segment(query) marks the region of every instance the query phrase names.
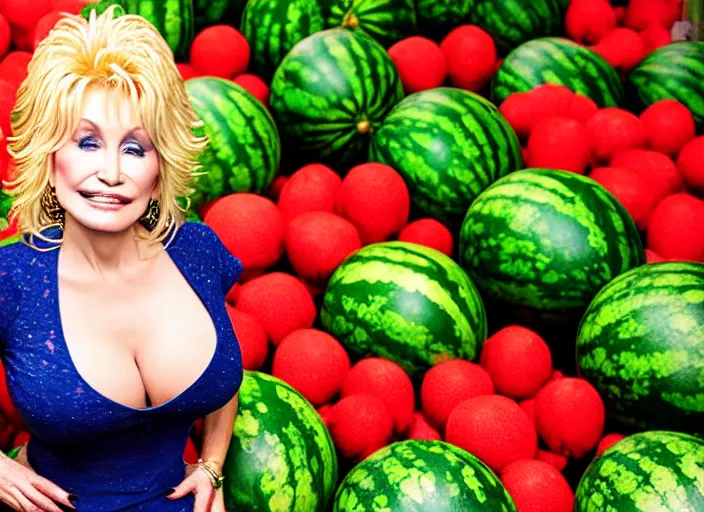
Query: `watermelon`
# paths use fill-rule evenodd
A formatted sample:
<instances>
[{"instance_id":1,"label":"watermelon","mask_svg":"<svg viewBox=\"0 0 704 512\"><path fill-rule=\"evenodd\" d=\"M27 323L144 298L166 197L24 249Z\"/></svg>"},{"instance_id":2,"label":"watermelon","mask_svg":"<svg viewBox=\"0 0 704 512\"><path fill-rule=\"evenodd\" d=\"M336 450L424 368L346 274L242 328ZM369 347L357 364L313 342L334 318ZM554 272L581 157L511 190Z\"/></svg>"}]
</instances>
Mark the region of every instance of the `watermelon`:
<instances>
[{"instance_id":1,"label":"watermelon","mask_svg":"<svg viewBox=\"0 0 704 512\"><path fill-rule=\"evenodd\" d=\"M685 105L693 114L700 131L704 128L704 42L679 42L663 46L648 55L628 76L628 88L634 98L639 99L636 108L644 108L658 101L665 99L674 99Z\"/></svg>"},{"instance_id":2,"label":"watermelon","mask_svg":"<svg viewBox=\"0 0 704 512\"><path fill-rule=\"evenodd\" d=\"M87 18L91 9L98 9L99 14L108 6L114 4L120 5L127 14L136 14L146 19L158 30L173 52L175 59L179 60L188 58L191 44L194 38L194 23L193 0L102 0L97 4L89 5L83 8L82 15Z\"/></svg>"},{"instance_id":3,"label":"watermelon","mask_svg":"<svg viewBox=\"0 0 704 512\"><path fill-rule=\"evenodd\" d=\"M0 188L0 231L6 230L9 226L9 221L8 217L13 204L14 197L10 195L4 190Z\"/></svg>"},{"instance_id":4,"label":"watermelon","mask_svg":"<svg viewBox=\"0 0 704 512\"><path fill-rule=\"evenodd\" d=\"M601 287L618 275L645 262L645 256L637 228L629 214L609 192L590 178L565 171L542 169L528 169L513 173L499 180L480 195L469 208L460 232L460 263L474 281L485 300L490 299L527 320L561 323L579 319Z\"/></svg>"},{"instance_id":5,"label":"watermelon","mask_svg":"<svg viewBox=\"0 0 704 512\"><path fill-rule=\"evenodd\" d=\"M196 33L207 27L220 24L228 24L232 26L239 26L241 17L247 0L193 0L194 20Z\"/></svg>"},{"instance_id":6,"label":"watermelon","mask_svg":"<svg viewBox=\"0 0 704 512\"><path fill-rule=\"evenodd\" d=\"M475 4L476 0L416 0L416 8L418 23L424 34L438 41L445 37L451 30L470 21L470 14Z\"/></svg>"},{"instance_id":7,"label":"watermelon","mask_svg":"<svg viewBox=\"0 0 704 512\"><path fill-rule=\"evenodd\" d=\"M333 0L326 22L328 28L339 27L354 29L360 28L387 48L402 39L413 35L416 29L416 13L413 0Z\"/></svg>"},{"instance_id":8,"label":"watermelon","mask_svg":"<svg viewBox=\"0 0 704 512\"><path fill-rule=\"evenodd\" d=\"M284 148L304 162L319 161L343 172L342 168L365 162L368 150L370 133L376 129L396 103L402 99L404 92L398 72L384 48L371 37L361 31L336 28L317 33L299 42L286 57L275 73L271 86L271 108L281 132Z\"/></svg>"},{"instance_id":9,"label":"watermelon","mask_svg":"<svg viewBox=\"0 0 704 512\"><path fill-rule=\"evenodd\" d=\"M435 440L407 440L389 445L379 450L352 469L340 484L335 497L333 512L469 512L478 511L505 512L516 511L516 506L497 476L475 456L451 444Z\"/></svg>"},{"instance_id":10,"label":"watermelon","mask_svg":"<svg viewBox=\"0 0 704 512\"><path fill-rule=\"evenodd\" d=\"M333 274L325 291L321 312L321 320L325 329L353 353L361 356L372 355L387 358L397 363L413 376L418 376L435 364L447 359L460 358L472 361L476 358L487 335L487 322L483 303L473 283L457 263L439 251L407 242L392 241L368 245L349 256Z\"/></svg>"},{"instance_id":11,"label":"watermelon","mask_svg":"<svg viewBox=\"0 0 704 512\"><path fill-rule=\"evenodd\" d=\"M567 39L555 37L545 37L526 42L511 51L500 66L491 84L492 99L497 105L501 103L511 94L518 92L525 92L545 83L564 85L575 92L591 98L599 107L618 107L624 102L624 95L622 82L614 68L595 52Z\"/></svg>"},{"instance_id":12,"label":"watermelon","mask_svg":"<svg viewBox=\"0 0 704 512\"><path fill-rule=\"evenodd\" d=\"M321 418L312 405L288 384L270 375L246 370L239 394L239 406L233 429L233 434L223 468L225 479L224 494L227 510L255 512L323 512L329 510L338 480L338 464L333 442Z\"/></svg>"},{"instance_id":13,"label":"watermelon","mask_svg":"<svg viewBox=\"0 0 704 512\"><path fill-rule=\"evenodd\" d=\"M246 5L242 19L240 30L250 44L251 50L250 71L269 81L286 54L300 41L324 28L323 12L320 2L307 0L249 0Z\"/></svg>"},{"instance_id":14,"label":"watermelon","mask_svg":"<svg viewBox=\"0 0 704 512\"><path fill-rule=\"evenodd\" d=\"M186 80L185 87L195 110L204 123L204 127L198 131L198 135L206 134L210 140L209 146L200 156L199 161L205 174L197 176L194 186L195 192L190 196L192 209L197 209L206 202L234 192L263 193L268 189L278 171L281 157L280 143L277 128L267 109L253 96L243 88L229 80L213 77L200 77Z\"/></svg>"},{"instance_id":15,"label":"watermelon","mask_svg":"<svg viewBox=\"0 0 704 512\"><path fill-rule=\"evenodd\" d=\"M437 88L416 93L404 98L390 113L377 131L373 133L369 156L370 160L381 162L391 166L401 174L409 188L414 205L427 215L459 226L471 202L495 180L523 167L520 145L514 131L491 103L474 93L454 88Z\"/></svg>"},{"instance_id":16,"label":"watermelon","mask_svg":"<svg viewBox=\"0 0 704 512\"><path fill-rule=\"evenodd\" d=\"M704 264L679 262L664 262L641 266L619 276L603 287L589 306L581 322L577 339L577 358L581 375L594 385L604 400L609 414L618 421L641 428L656 428L704 434L704 349Z\"/></svg>"},{"instance_id":17,"label":"watermelon","mask_svg":"<svg viewBox=\"0 0 704 512\"><path fill-rule=\"evenodd\" d=\"M634 434L619 441L591 463L584 474L576 490L574 512L699 512L704 510L704 440L682 433L667 431L648 431Z\"/></svg>"},{"instance_id":18,"label":"watermelon","mask_svg":"<svg viewBox=\"0 0 704 512\"><path fill-rule=\"evenodd\" d=\"M560 0L476 0L476 4L471 13L472 22L487 31L493 38L500 50L508 51L528 41L542 37L554 35L561 31L565 10L560 4Z\"/></svg>"}]
</instances>

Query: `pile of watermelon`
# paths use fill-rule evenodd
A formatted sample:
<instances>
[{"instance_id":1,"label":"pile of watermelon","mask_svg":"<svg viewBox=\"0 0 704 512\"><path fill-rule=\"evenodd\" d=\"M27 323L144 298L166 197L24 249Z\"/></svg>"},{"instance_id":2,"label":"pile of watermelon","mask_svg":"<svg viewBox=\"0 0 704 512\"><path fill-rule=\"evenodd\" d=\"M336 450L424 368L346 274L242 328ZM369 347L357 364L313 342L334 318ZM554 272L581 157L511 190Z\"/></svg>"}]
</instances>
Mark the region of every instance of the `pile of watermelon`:
<instances>
[{"instance_id":1,"label":"pile of watermelon","mask_svg":"<svg viewBox=\"0 0 704 512\"><path fill-rule=\"evenodd\" d=\"M227 297L227 308L242 349L246 373L226 464L228 510L319 512L520 511L704 511L704 47L680 0L0 0L0 133L10 134L10 111L34 49L64 11L86 16L118 3L118 12L144 15L165 37L211 145L199 158L205 173L196 177L187 217L210 226L246 269ZM9 450L27 441L29 435L0 381L0 449ZM0 243L15 243L16 227L6 221L12 192L0 189ZM184 451L185 461L197 460L204 425L199 421ZM0 178L10 180L14 169L1 147Z\"/></svg>"}]
</instances>

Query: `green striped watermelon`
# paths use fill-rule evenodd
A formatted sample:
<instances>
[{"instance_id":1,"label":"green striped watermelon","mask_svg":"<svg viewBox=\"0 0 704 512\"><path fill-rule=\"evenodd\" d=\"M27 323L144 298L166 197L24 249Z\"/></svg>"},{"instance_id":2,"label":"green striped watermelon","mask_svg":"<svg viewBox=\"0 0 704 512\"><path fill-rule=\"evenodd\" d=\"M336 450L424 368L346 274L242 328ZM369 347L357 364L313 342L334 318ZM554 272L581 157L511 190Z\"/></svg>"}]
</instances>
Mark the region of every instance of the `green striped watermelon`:
<instances>
[{"instance_id":1,"label":"green striped watermelon","mask_svg":"<svg viewBox=\"0 0 704 512\"><path fill-rule=\"evenodd\" d=\"M660 100L667 99L675 99L688 107L693 114L700 131L704 126L704 42L678 42L663 46L648 55L629 75L629 91L633 92L632 96L638 98L640 108L646 107Z\"/></svg>"},{"instance_id":2,"label":"green striped watermelon","mask_svg":"<svg viewBox=\"0 0 704 512\"><path fill-rule=\"evenodd\" d=\"M631 435L615 444L607 450L588 467L576 489L574 512L701 512L704 508L704 440L681 433L666 431L649 431Z\"/></svg>"},{"instance_id":3,"label":"green striped watermelon","mask_svg":"<svg viewBox=\"0 0 704 512\"><path fill-rule=\"evenodd\" d=\"M371 37L360 31L337 28L317 33L299 42L286 57L276 72L271 85L271 108L281 132L284 148L304 162L320 161L334 167L345 167L366 161L370 135L404 94L399 74L384 48Z\"/></svg>"},{"instance_id":4,"label":"green striped watermelon","mask_svg":"<svg viewBox=\"0 0 704 512\"><path fill-rule=\"evenodd\" d=\"M499 180L480 195L469 208L460 233L460 263L474 281L485 300L490 299L530 320L558 321L578 320L601 287L618 275L646 261L638 231L630 215L609 192L593 180L571 172L542 169L528 169L516 172Z\"/></svg>"},{"instance_id":5,"label":"green striped watermelon","mask_svg":"<svg viewBox=\"0 0 704 512\"><path fill-rule=\"evenodd\" d=\"M561 31L565 10L560 4L560 0L476 0L476 4L470 13L473 23L487 31L494 39L500 50L508 51L519 45L536 38L555 35Z\"/></svg>"},{"instance_id":6,"label":"green striped watermelon","mask_svg":"<svg viewBox=\"0 0 704 512\"><path fill-rule=\"evenodd\" d=\"M192 209L197 209L206 202L234 192L246 192L261 193L267 190L278 171L280 162L280 144L276 125L266 108L246 90L231 81L213 77L198 77L185 81L186 89L195 110L204 123L204 130L210 140L210 145L201 155L199 160L206 174L198 176L194 184L196 191L190 196Z\"/></svg>"},{"instance_id":7,"label":"green striped watermelon","mask_svg":"<svg viewBox=\"0 0 704 512\"><path fill-rule=\"evenodd\" d=\"M240 28L242 33L249 42L251 49L250 71L269 81L285 56L297 43L309 36L324 29L323 11L320 2L308 0L249 0L245 8Z\"/></svg>"},{"instance_id":8,"label":"green striped watermelon","mask_svg":"<svg viewBox=\"0 0 704 512\"><path fill-rule=\"evenodd\" d=\"M475 360L488 333L484 306L474 285L463 270L450 258L436 250L410 243L394 241L368 245L350 256L335 272L328 283L321 311L322 325L352 352L360 356L373 355L383 357L396 362L412 375L419 376L430 367L446 359L459 358Z\"/></svg>"},{"instance_id":9,"label":"green striped watermelon","mask_svg":"<svg viewBox=\"0 0 704 512\"><path fill-rule=\"evenodd\" d=\"M425 214L459 226L471 202L495 180L523 167L520 145L514 131L493 105L478 95L467 91L451 88L438 88L413 94L405 98L395 107L372 137L370 160L381 162L391 166L401 174L409 188L414 204Z\"/></svg>"},{"instance_id":10,"label":"green striped watermelon","mask_svg":"<svg viewBox=\"0 0 704 512\"><path fill-rule=\"evenodd\" d=\"M9 226L9 221L8 217L14 201L14 197L10 195L4 190L0 188L0 231L6 230Z\"/></svg>"},{"instance_id":11,"label":"green striped watermelon","mask_svg":"<svg viewBox=\"0 0 704 512\"><path fill-rule=\"evenodd\" d=\"M531 40L517 47L508 55L499 68L491 86L492 99L499 106L510 94L527 91L546 83L563 85L574 91L590 98L601 107L615 107L623 104L624 96L622 82L614 68L593 51L567 39L555 37L548 37Z\"/></svg>"},{"instance_id":12,"label":"green striped watermelon","mask_svg":"<svg viewBox=\"0 0 704 512\"><path fill-rule=\"evenodd\" d=\"M353 29L360 28L373 37L385 47L389 47L396 42L413 34L416 29L416 12L413 0L332 0L329 14L326 20L327 27L343 27Z\"/></svg>"},{"instance_id":13,"label":"green striped watermelon","mask_svg":"<svg viewBox=\"0 0 704 512\"><path fill-rule=\"evenodd\" d=\"M223 470L225 481L224 491L227 510L255 512L325 512L330 509L338 478L338 466L335 448L323 421L311 404L289 385L279 379L263 373L246 371L239 395L239 407Z\"/></svg>"},{"instance_id":14,"label":"green striped watermelon","mask_svg":"<svg viewBox=\"0 0 704 512\"><path fill-rule=\"evenodd\" d=\"M437 40L441 39L457 26L469 23L471 12L477 0L416 0L416 8L419 27L427 35Z\"/></svg>"},{"instance_id":15,"label":"green striped watermelon","mask_svg":"<svg viewBox=\"0 0 704 512\"><path fill-rule=\"evenodd\" d=\"M99 4L86 6L82 11L83 16L88 17L90 10L97 9L100 13L107 6L114 4L120 5L129 14L135 14L141 16L147 20L157 29L168 44L177 60L187 58L194 36L194 23L193 0L102 0Z\"/></svg>"},{"instance_id":16,"label":"green striped watermelon","mask_svg":"<svg viewBox=\"0 0 704 512\"><path fill-rule=\"evenodd\" d=\"M449 443L431 440L408 440L389 445L376 452L352 469L340 484L335 497L333 512L516 512L516 506L497 476L475 456Z\"/></svg>"},{"instance_id":17,"label":"green striped watermelon","mask_svg":"<svg viewBox=\"0 0 704 512\"><path fill-rule=\"evenodd\" d=\"M618 421L641 428L658 428L704 434L704 264L665 262L638 267L615 278L598 293L584 315L577 337L577 358L581 375L592 383L604 399L609 415Z\"/></svg>"}]
</instances>

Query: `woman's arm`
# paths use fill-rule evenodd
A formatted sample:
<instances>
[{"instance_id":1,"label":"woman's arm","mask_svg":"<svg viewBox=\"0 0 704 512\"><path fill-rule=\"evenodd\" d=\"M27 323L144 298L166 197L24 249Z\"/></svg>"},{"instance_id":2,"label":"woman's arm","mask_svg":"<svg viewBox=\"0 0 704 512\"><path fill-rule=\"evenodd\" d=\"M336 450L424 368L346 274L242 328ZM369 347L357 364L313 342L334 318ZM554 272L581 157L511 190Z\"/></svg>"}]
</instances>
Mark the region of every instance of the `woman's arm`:
<instances>
[{"instance_id":1,"label":"woman's arm","mask_svg":"<svg viewBox=\"0 0 704 512\"><path fill-rule=\"evenodd\" d=\"M201 457L203 461L211 462L217 465L219 473L222 473L223 466L232 435L234 423L238 407L238 392L229 403L221 408L204 417L203 432L203 437L201 451Z\"/></svg>"}]
</instances>

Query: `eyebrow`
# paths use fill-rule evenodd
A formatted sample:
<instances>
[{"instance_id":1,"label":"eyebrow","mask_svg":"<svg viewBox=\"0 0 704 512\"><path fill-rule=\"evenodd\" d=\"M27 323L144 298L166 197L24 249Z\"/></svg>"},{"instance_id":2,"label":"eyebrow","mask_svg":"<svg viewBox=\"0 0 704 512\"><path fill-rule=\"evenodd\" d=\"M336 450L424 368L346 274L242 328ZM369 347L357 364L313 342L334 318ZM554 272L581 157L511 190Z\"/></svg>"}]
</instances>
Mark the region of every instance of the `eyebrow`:
<instances>
[{"instance_id":1,"label":"eyebrow","mask_svg":"<svg viewBox=\"0 0 704 512\"><path fill-rule=\"evenodd\" d=\"M99 126L95 123L90 120L85 118L81 118L78 124L82 123L89 124L102 138L102 132ZM127 133L123 139L123 142L127 138L133 135L137 132L145 132L143 128L138 126L133 128Z\"/></svg>"}]
</instances>

